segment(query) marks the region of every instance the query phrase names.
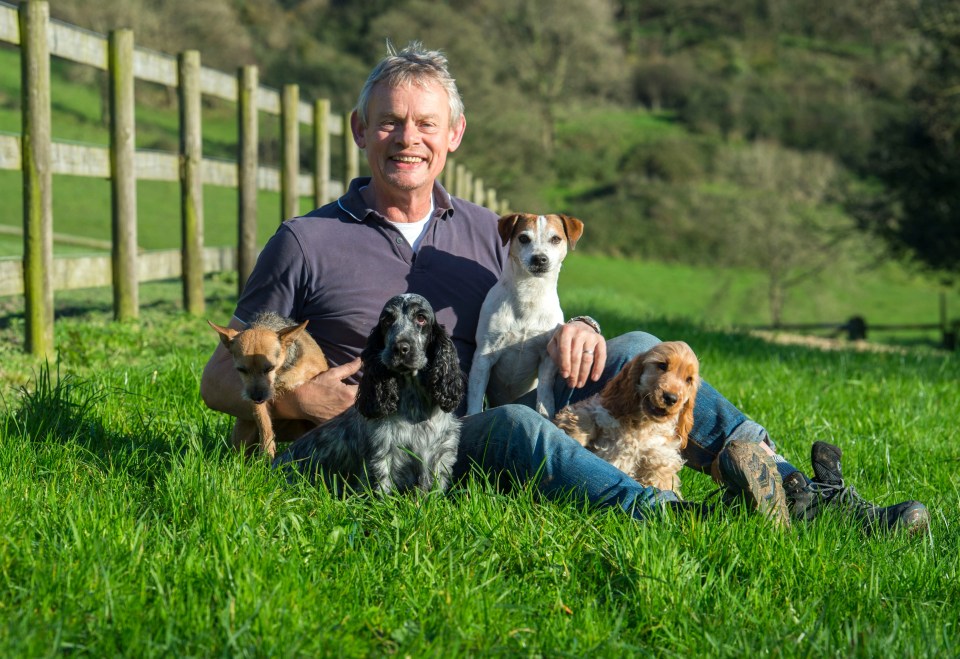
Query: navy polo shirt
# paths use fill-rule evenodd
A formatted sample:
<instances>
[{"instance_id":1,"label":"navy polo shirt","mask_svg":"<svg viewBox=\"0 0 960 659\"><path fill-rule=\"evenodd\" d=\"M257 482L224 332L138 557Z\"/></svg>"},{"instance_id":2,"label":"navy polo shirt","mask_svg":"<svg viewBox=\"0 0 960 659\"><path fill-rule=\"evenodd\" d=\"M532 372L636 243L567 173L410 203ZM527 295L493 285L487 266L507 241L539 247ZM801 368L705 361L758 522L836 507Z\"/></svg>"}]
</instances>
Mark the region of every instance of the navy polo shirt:
<instances>
[{"instance_id":1,"label":"navy polo shirt","mask_svg":"<svg viewBox=\"0 0 960 659\"><path fill-rule=\"evenodd\" d=\"M453 339L464 371L468 373L475 347L475 334L481 306L488 291L498 280L507 255L497 231L497 215L488 209L451 196L436 182L434 189L434 210L416 255L401 233L380 214L367 207L359 191L370 182L368 177L353 180L346 194L337 201L283 223L263 249L239 299L235 316L247 323L258 313L268 309L299 321L309 320L308 329L332 364L344 364L359 356L386 300L400 293L418 293L426 298Z\"/></svg>"}]
</instances>

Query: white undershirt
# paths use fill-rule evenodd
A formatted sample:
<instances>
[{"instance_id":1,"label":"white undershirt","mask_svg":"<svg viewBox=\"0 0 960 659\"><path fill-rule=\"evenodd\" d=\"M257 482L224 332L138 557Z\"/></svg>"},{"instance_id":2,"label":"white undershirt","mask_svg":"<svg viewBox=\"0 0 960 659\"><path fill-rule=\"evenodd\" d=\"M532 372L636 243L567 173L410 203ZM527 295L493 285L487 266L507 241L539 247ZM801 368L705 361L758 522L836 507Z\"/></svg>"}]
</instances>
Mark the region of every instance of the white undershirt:
<instances>
[{"instance_id":1,"label":"white undershirt","mask_svg":"<svg viewBox=\"0 0 960 659\"><path fill-rule=\"evenodd\" d=\"M401 223L397 222L390 222L393 226L397 228L411 246L415 254L418 250L430 219L434 211L434 205L431 199L431 208L424 218L418 221Z\"/></svg>"}]
</instances>

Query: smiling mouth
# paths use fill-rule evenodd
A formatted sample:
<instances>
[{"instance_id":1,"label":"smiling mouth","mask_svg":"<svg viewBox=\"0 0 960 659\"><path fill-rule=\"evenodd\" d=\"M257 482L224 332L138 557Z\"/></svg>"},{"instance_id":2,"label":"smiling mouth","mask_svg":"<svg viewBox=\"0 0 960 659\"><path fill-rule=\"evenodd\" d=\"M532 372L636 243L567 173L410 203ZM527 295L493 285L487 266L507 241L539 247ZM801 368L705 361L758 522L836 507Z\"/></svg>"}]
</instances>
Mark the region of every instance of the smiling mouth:
<instances>
[{"instance_id":1,"label":"smiling mouth","mask_svg":"<svg viewBox=\"0 0 960 659\"><path fill-rule=\"evenodd\" d=\"M650 398L646 398L644 401L644 406L647 413L652 416L657 417L664 417L668 415L669 411L665 408L660 407L654 404Z\"/></svg>"},{"instance_id":2,"label":"smiling mouth","mask_svg":"<svg viewBox=\"0 0 960 659\"><path fill-rule=\"evenodd\" d=\"M417 156L393 156L390 161L407 164L417 164L425 162L425 158Z\"/></svg>"}]
</instances>

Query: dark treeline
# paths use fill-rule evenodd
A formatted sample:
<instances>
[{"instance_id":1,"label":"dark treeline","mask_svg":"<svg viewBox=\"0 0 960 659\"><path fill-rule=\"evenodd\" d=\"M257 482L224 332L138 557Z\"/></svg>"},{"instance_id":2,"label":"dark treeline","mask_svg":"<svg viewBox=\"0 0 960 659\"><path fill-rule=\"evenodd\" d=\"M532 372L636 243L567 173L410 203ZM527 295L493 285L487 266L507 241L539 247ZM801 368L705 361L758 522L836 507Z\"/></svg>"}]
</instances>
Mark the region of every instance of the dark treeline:
<instances>
[{"instance_id":1,"label":"dark treeline","mask_svg":"<svg viewBox=\"0 0 960 659\"><path fill-rule=\"evenodd\" d=\"M942 0L433 0L111 0L58 0L50 4L54 17L102 32L121 26L134 28L138 44L167 52L196 47L207 65L230 71L242 64L258 63L265 84L299 83L307 96L328 96L340 110L350 108L370 66L384 54L386 38L401 46L413 38L446 52L467 104L468 132L460 157L518 209L568 211L589 221L588 249L659 259L760 267L771 276L771 305L790 283L817 272L842 255L867 260L877 254L869 236L880 236L899 253L946 273L957 272L960 249L960 150L957 143L960 107L960 5Z\"/></svg>"}]
</instances>

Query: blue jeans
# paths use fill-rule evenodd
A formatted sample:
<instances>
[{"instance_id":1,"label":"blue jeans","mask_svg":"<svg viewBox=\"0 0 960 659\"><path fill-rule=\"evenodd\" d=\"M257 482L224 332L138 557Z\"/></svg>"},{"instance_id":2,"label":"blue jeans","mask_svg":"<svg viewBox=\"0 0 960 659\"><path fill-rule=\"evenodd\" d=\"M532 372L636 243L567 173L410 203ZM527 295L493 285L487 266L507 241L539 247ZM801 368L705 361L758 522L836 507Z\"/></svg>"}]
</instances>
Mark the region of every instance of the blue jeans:
<instances>
[{"instance_id":1,"label":"blue jeans","mask_svg":"<svg viewBox=\"0 0 960 659\"><path fill-rule=\"evenodd\" d=\"M475 465L506 487L515 482L535 481L539 491L546 496L580 496L596 506L618 506L629 514L642 518L656 503L677 500L674 493L643 486L578 444L546 419L533 410L534 391L516 403L498 407L464 418L454 478L461 478ZM720 450L732 439L764 441L773 446L763 428L748 418L704 381L699 389L694 410L694 424L684 454L687 466L707 473ZM589 382L581 389L572 389L558 376L554 389L557 409L596 394L630 360L661 341L645 332L630 332L607 342L607 358L604 372L599 382Z\"/></svg>"}]
</instances>

